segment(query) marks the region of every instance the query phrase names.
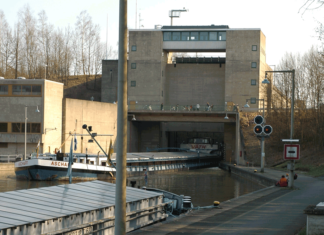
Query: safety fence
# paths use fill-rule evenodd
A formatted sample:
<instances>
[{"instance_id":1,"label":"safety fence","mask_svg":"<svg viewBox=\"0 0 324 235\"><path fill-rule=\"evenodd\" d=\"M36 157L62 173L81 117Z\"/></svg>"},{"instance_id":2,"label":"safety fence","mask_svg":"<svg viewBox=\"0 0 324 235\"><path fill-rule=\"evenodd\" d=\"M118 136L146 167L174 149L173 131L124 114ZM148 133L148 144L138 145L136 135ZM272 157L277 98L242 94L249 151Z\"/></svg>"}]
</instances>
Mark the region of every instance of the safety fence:
<instances>
[{"instance_id":1,"label":"safety fence","mask_svg":"<svg viewBox=\"0 0 324 235\"><path fill-rule=\"evenodd\" d=\"M172 105L163 105L139 104L131 104L128 106L129 110L137 110L156 111L160 111L189 112L194 112L192 111L199 112L233 112L238 111L238 107L234 105L235 106L228 106L222 105L218 106L214 105L197 105L199 104L193 105L178 105L180 104Z\"/></svg>"},{"instance_id":2,"label":"safety fence","mask_svg":"<svg viewBox=\"0 0 324 235\"><path fill-rule=\"evenodd\" d=\"M15 155L0 155L0 163L5 163L16 162L18 160L22 159L23 155L19 154Z\"/></svg>"}]
</instances>

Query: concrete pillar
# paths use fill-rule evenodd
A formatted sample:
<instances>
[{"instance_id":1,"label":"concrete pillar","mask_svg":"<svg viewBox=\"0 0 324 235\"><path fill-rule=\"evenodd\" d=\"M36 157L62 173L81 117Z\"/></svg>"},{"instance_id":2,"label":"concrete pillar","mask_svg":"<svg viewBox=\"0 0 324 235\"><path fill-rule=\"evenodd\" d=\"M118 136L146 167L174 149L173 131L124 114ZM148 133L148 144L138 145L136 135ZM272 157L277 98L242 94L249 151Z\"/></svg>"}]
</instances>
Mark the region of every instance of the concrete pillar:
<instances>
[{"instance_id":1,"label":"concrete pillar","mask_svg":"<svg viewBox=\"0 0 324 235\"><path fill-rule=\"evenodd\" d=\"M232 163L236 160L235 157L236 156L235 153L236 143L235 139L236 131L236 124L234 123L224 123L224 142L226 146L226 156L225 160L228 162L232 162ZM233 153L235 154L232 154Z\"/></svg>"}]
</instances>

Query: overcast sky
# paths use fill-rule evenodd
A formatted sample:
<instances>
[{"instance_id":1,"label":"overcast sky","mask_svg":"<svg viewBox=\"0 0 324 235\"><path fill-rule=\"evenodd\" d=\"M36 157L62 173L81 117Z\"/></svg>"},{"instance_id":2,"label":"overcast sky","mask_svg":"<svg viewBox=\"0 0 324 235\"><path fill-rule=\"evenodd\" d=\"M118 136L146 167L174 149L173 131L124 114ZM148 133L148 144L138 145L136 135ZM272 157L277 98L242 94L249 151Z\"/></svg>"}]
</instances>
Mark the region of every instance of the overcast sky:
<instances>
[{"instance_id":1,"label":"overcast sky","mask_svg":"<svg viewBox=\"0 0 324 235\"><path fill-rule=\"evenodd\" d=\"M182 13L180 18L174 18L174 25L227 25L231 28L260 28L266 36L266 43L267 63L270 65L278 64L281 58L285 52L303 53L309 49L312 45L319 45L315 30L317 26L317 21L324 22L324 13L324 7L315 11L308 11L303 15L298 12L300 8L306 0L221 0L202 0L198 1L190 0L137 0L137 13L142 15L140 24L146 29L152 29L156 24L165 25L170 25L170 19L168 15L169 10L187 8L190 12ZM57 27L63 28L69 25L74 25L77 17L82 10L87 10L95 23L100 25L102 41L106 42L106 36L107 14L108 16L108 41L109 45L116 46L118 39L118 24L119 0L9 0L1 0L0 8L4 13L9 24L13 26L17 19L18 12L24 5L29 4L35 16L42 10L46 12L50 22ZM135 24L136 0L128 0L128 28L135 28Z\"/></svg>"}]
</instances>

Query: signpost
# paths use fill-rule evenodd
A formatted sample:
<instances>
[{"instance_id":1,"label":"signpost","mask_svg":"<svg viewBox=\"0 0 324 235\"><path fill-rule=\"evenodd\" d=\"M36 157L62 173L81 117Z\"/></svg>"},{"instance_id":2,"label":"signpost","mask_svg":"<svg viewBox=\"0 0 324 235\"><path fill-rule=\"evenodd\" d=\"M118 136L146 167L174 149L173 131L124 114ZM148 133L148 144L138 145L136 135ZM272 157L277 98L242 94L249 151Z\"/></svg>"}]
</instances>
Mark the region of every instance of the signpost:
<instances>
[{"instance_id":1,"label":"signpost","mask_svg":"<svg viewBox=\"0 0 324 235\"><path fill-rule=\"evenodd\" d=\"M289 142L289 144L284 144L284 160L290 160L290 163L287 164L287 168L290 172L289 177L288 187L293 188L294 182L294 168L295 160L299 160L300 158L300 146L299 144L295 144L293 143L297 143L300 141L297 139L282 139L282 142Z\"/></svg>"}]
</instances>

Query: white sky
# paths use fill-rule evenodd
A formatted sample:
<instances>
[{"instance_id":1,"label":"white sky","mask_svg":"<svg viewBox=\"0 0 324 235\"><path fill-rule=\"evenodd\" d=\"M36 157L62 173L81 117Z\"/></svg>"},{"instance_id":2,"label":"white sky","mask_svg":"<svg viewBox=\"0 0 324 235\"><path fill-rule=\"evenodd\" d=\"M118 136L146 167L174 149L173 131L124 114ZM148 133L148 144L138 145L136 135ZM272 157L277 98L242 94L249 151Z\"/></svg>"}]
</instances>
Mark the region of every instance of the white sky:
<instances>
[{"instance_id":1,"label":"white sky","mask_svg":"<svg viewBox=\"0 0 324 235\"><path fill-rule=\"evenodd\" d=\"M267 63L270 65L278 64L285 52L302 53L306 51L313 45L319 45L316 35L315 30L317 26L316 19L324 23L324 17L320 15L324 11L324 7L315 11L309 11L304 14L298 13L299 9L306 0L212 0L202 0L198 1L190 0L137 0L137 12L141 14L142 19L141 24L147 29L152 29L156 24L166 25L170 25L170 19L168 15L169 10L187 8L190 12L182 13L180 18L174 18L173 25L229 25L230 28L260 28L266 36L266 40ZM106 41L106 35L107 13L108 15L108 44L116 46L118 39L118 24L119 0L0 0L0 8L4 13L9 24L13 26L17 19L18 12L24 5L29 4L35 16L42 10L46 12L50 23L54 24L57 27L63 28L69 25L74 25L77 17L82 10L87 10L92 17L94 23L99 24L101 28L102 41ZM128 24L129 28L135 28L135 10L136 0L128 0Z\"/></svg>"}]
</instances>

